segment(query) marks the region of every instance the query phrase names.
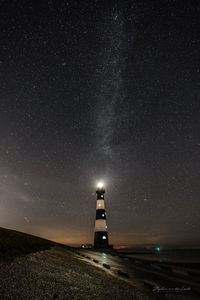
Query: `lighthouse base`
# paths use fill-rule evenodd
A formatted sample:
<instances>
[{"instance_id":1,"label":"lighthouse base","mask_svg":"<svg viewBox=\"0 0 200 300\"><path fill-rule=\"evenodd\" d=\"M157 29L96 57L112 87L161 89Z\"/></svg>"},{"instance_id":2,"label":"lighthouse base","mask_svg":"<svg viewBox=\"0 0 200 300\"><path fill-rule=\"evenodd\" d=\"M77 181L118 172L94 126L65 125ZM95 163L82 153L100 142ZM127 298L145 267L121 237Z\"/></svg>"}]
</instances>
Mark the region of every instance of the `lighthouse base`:
<instances>
[{"instance_id":1,"label":"lighthouse base","mask_svg":"<svg viewBox=\"0 0 200 300\"><path fill-rule=\"evenodd\" d=\"M108 237L108 233L103 231L97 231L96 233L95 231L94 242L94 248L109 248Z\"/></svg>"}]
</instances>

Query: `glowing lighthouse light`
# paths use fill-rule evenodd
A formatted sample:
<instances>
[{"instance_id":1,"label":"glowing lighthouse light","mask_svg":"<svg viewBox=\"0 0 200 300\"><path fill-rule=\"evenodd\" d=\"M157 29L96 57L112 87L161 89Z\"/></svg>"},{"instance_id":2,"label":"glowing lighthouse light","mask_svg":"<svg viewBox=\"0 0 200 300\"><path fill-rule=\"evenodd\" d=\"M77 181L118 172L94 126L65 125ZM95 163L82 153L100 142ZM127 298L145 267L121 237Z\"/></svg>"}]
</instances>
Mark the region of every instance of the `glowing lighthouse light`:
<instances>
[{"instance_id":1,"label":"glowing lighthouse light","mask_svg":"<svg viewBox=\"0 0 200 300\"><path fill-rule=\"evenodd\" d=\"M103 182L99 182L97 185L97 188L103 188L104 185Z\"/></svg>"}]
</instances>

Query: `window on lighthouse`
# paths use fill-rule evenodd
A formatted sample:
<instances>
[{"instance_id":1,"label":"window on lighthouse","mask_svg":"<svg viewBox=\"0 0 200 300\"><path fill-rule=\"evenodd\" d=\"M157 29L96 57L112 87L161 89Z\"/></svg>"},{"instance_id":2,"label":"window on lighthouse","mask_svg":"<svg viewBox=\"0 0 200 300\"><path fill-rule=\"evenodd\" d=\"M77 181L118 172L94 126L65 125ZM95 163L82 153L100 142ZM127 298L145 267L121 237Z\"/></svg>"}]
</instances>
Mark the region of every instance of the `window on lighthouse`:
<instances>
[{"instance_id":1,"label":"window on lighthouse","mask_svg":"<svg viewBox=\"0 0 200 300\"><path fill-rule=\"evenodd\" d=\"M101 238L105 240L106 238L106 236L104 236Z\"/></svg>"}]
</instances>

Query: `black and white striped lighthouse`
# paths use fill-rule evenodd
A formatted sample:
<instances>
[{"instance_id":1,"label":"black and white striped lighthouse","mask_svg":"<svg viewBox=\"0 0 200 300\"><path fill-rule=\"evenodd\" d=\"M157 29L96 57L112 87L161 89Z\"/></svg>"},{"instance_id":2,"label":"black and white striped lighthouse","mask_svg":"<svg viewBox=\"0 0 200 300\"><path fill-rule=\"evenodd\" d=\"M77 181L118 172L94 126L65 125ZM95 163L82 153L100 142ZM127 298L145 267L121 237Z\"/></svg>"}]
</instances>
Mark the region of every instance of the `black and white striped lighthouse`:
<instances>
[{"instance_id":1,"label":"black and white striped lighthouse","mask_svg":"<svg viewBox=\"0 0 200 300\"><path fill-rule=\"evenodd\" d=\"M105 191L104 187L102 183L98 183L96 192L97 196L96 213L95 231L94 238L94 248L107 248L109 247L108 238L107 228L106 221L106 214L104 201L104 197Z\"/></svg>"}]
</instances>

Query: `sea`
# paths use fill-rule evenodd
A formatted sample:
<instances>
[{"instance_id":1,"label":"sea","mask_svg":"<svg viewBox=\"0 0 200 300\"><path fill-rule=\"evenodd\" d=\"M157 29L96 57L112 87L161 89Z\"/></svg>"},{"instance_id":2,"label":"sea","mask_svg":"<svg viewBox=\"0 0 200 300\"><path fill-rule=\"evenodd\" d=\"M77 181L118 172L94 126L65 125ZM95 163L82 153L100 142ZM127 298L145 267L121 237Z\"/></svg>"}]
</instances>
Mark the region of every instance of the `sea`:
<instances>
[{"instance_id":1,"label":"sea","mask_svg":"<svg viewBox=\"0 0 200 300\"><path fill-rule=\"evenodd\" d=\"M160 251L154 250L145 250L125 249L118 249L117 251L120 253L133 258L139 258L147 260L160 262L171 263L181 263L186 264L184 263L191 264L200 264L200 249L160 249Z\"/></svg>"}]
</instances>

